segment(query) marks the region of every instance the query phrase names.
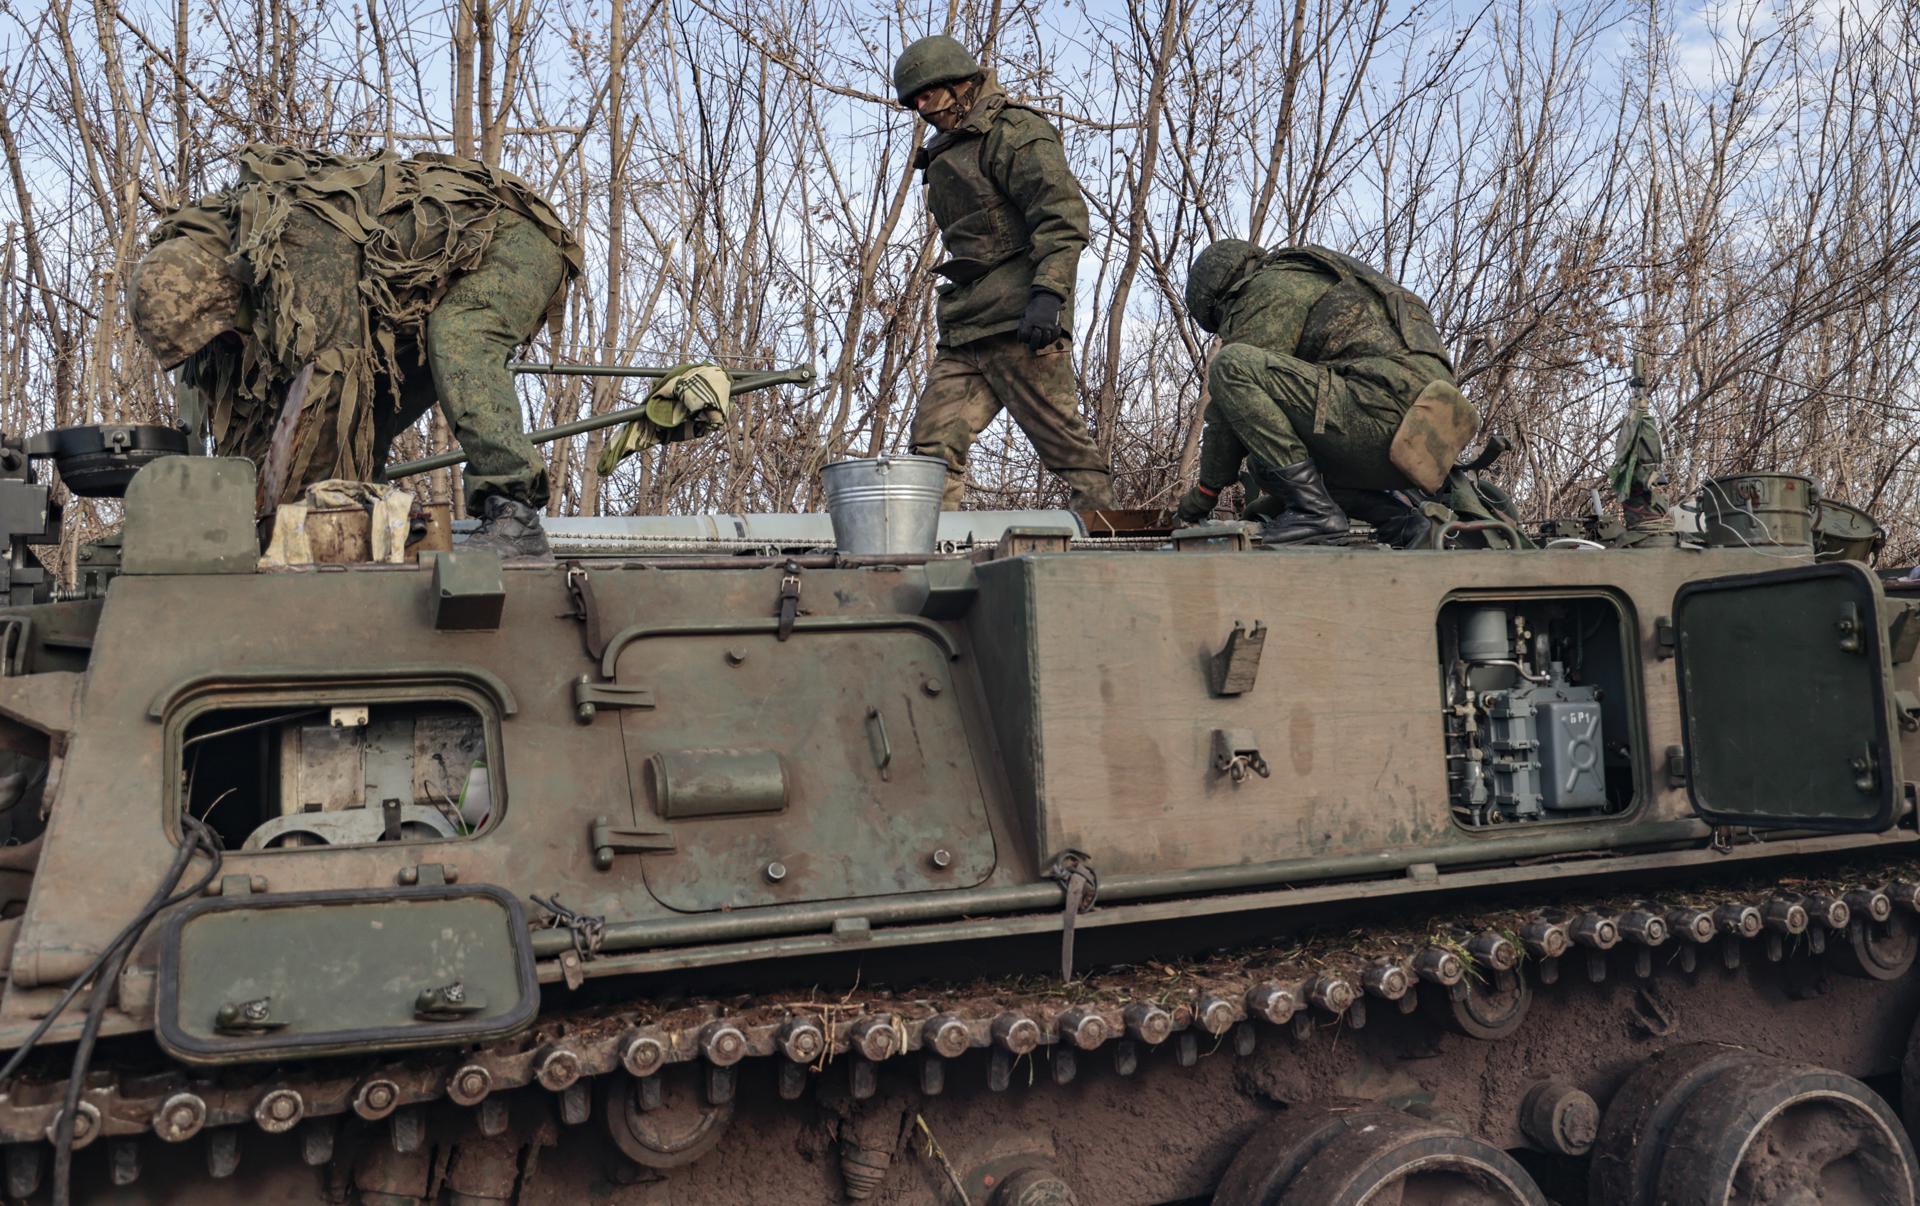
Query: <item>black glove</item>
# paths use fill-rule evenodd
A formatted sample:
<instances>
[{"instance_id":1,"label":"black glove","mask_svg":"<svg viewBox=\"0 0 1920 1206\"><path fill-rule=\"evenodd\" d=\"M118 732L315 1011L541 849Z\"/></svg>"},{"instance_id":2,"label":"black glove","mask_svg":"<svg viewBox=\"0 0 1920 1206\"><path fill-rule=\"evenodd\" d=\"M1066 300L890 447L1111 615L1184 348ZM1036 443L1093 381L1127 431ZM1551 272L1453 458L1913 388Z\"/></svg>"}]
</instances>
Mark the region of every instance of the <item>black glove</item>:
<instances>
[{"instance_id":1,"label":"black glove","mask_svg":"<svg viewBox=\"0 0 1920 1206\"><path fill-rule=\"evenodd\" d=\"M1064 299L1051 291L1037 287L1031 290L1028 303L1018 328L1018 336L1033 352L1037 352L1061 338L1064 333L1060 320Z\"/></svg>"},{"instance_id":2,"label":"black glove","mask_svg":"<svg viewBox=\"0 0 1920 1206\"><path fill-rule=\"evenodd\" d=\"M1191 526L1202 522L1211 515L1217 503L1217 493L1209 494L1201 487L1197 485L1188 490L1182 497L1175 510L1174 517L1180 525Z\"/></svg>"}]
</instances>

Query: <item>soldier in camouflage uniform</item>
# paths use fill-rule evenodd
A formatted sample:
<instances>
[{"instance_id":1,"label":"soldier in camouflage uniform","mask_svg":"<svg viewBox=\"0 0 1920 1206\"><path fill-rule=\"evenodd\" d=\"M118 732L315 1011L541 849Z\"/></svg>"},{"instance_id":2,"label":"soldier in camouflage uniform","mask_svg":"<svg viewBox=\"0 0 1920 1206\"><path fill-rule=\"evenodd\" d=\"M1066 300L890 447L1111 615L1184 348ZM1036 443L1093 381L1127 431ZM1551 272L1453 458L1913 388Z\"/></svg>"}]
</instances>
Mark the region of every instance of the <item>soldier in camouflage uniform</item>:
<instances>
[{"instance_id":1,"label":"soldier in camouflage uniform","mask_svg":"<svg viewBox=\"0 0 1920 1206\"><path fill-rule=\"evenodd\" d=\"M893 78L900 103L919 112L938 131L918 155L929 209L941 232L947 259L935 269L944 279L937 291L937 354L913 418L910 440L914 453L942 458L949 466L943 506L957 510L962 498L969 452L978 435L1004 407L1028 436L1045 466L1067 482L1075 510L1112 507L1110 472L1079 413L1070 334L1077 262L1088 241L1088 213L1054 127L1036 111L1011 102L963 46L950 37L934 35L910 44L897 60Z\"/></svg>"},{"instance_id":2,"label":"soldier in camouflage uniform","mask_svg":"<svg viewBox=\"0 0 1920 1206\"><path fill-rule=\"evenodd\" d=\"M544 466L526 437L508 363L513 351L559 314L567 283L581 271L581 251L553 210L518 177L478 163L442 155L345 157L281 147L249 146L240 153L236 185L168 216L131 280L129 302L134 327L165 366L180 366L182 384L208 408L202 419L220 453L266 462L278 430L285 476L269 506L296 498L310 483L330 478L377 480L392 440L438 401L470 462L465 481L467 507L483 521L465 543L511 556L548 555L539 515L549 493ZM292 384L311 365L298 414L279 424Z\"/></svg>"},{"instance_id":3,"label":"soldier in camouflage uniform","mask_svg":"<svg viewBox=\"0 0 1920 1206\"><path fill-rule=\"evenodd\" d=\"M1285 505L1262 529L1263 544L1289 544L1337 536L1349 530L1348 509L1373 524L1387 541L1405 548L1424 538L1427 522L1398 492L1410 485L1388 458L1395 434L1414 399L1434 381L1452 384L1452 367L1424 302L1377 271L1344 254L1309 245L1267 252L1250 243L1230 238L1208 245L1193 263L1184 295L1193 319L1222 341L1208 368L1209 395L1198 482L1175 509L1180 522L1196 522L1212 512L1219 492L1234 480L1244 460L1259 487Z\"/></svg>"}]
</instances>

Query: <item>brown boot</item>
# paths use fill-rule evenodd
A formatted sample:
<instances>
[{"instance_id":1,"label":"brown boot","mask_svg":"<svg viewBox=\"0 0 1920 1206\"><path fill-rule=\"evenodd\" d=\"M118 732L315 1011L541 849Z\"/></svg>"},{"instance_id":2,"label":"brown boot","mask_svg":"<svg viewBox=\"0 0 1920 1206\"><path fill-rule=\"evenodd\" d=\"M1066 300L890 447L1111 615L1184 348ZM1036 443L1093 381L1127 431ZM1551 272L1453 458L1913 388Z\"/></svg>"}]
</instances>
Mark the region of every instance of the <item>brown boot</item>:
<instances>
[{"instance_id":1,"label":"brown boot","mask_svg":"<svg viewBox=\"0 0 1920 1206\"><path fill-rule=\"evenodd\" d=\"M1091 470L1063 470L1058 474L1071 490L1069 508L1077 512L1113 509L1114 505L1110 471L1103 469Z\"/></svg>"}]
</instances>

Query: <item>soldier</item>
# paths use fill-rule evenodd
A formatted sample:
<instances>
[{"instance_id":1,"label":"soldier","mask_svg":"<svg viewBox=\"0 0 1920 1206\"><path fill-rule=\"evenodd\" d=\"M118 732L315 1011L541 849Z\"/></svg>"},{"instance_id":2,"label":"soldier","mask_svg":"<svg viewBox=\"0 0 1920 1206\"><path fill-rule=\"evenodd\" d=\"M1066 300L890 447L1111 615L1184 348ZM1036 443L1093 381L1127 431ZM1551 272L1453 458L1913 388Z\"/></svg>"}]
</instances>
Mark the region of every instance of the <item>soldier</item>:
<instances>
[{"instance_id":1,"label":"soldier","mask_svg":"<svg viewBox=\"0 0 1920 1206\"><path fill-rule=\"evenodd\" d=\"M951 37L933 35L910 44L895 62L894 81L899 103L920 113L937 131L916 158L948 258L934 270L946 279L938 286L936 356L913 418L910 440L914 453L942 458L949 464L943 507L957 510L962 498L969 452L975 439L1003 407L1009 409L1047 467L1067 482L1077 511L1112 507L1110 471L1079 414L1070 335L1077 262L1088 241L1088 214L1055 128L1035 110L1011 102L970 53Z\"/></svg>"},{"instance_id":2,"label":"soldier","mask_svg":"<svg viewBox=\"0 0 1920 1206\"><path fill-rule=\"evenodd\" d=\"M262 466L267 507L298 497L307 484L326 479L377 480L393 439L437 401L469 460L465 486L467 510L482 520L465 545L511 556L550 556L539 513L549 494L544 465L526 437L508 362L514 350L560 313L567 283L581 271L581 250L550 206L521 179L498 169L445 155L348 157L257 144L241 150L236 185L175 212L161 224L130 282L129 309L135 329L165 367L180 367L185 396L201 398L217 454L246 456Z\"/></svg>"},{"instance_id":3,"label":"soldier","mask_svg":"<svg viewBox=\"0 0 1920 1206\"><path fill-rule=\"evenodd\" d=\"M1349 529L1348 510L1371 523L1388 543L1408 548L1426 536L1427 520L1397 492L1413 484L1390 452L1409 408L1424 394L1454 408L1466 407L1453 387L1452 366L1425 304L1402 286L1350 256L1311 245L1266 252L1245 240L1227 239L1213 242L1193 261L1184 295L1195 322L1222 341L1208 369L1209 395L1198 482L1180 501L1175 517L1190 524L1212 513L1219 491L1234 481L1244 458L1257 485L1285 506L1263 526L1262 543L1275 546L1340 536Z\"/></svg>"}]
</instances>

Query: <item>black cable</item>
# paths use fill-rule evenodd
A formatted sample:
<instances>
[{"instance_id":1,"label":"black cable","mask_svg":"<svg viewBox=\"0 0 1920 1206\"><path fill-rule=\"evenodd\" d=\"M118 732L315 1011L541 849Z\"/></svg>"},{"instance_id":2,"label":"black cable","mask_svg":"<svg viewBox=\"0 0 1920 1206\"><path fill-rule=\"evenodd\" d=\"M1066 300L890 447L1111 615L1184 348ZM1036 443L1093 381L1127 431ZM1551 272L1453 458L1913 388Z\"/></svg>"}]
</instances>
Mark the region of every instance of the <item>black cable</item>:
<instances>
[{"instance_id":1,"label":"black cable","mask_svg":"<svg viewBox=\"0 0 1920 1206\"><path fill-rule=\"evenodd\" d=\"M148 903L81 974L0 1071L0 1084L7 1081L79 992L91 982L93 989L70 1071L63 1108L56 1119L53 1199L57 1206L66 1206L70 1199L70 1176L73 1133L87 1069L107 1004L122 968L147 926L163 910L200 894L218 874L222 861L219 840L209 826L190 816L182 815L183 839L168 873ZM173 890L197 850L210 856L208 869L188 889Z\"/></svg>"}]
</instances>

